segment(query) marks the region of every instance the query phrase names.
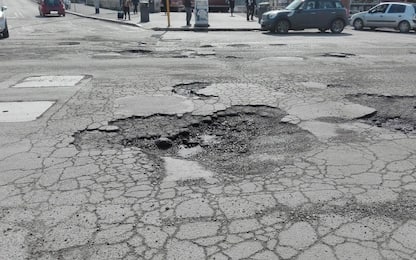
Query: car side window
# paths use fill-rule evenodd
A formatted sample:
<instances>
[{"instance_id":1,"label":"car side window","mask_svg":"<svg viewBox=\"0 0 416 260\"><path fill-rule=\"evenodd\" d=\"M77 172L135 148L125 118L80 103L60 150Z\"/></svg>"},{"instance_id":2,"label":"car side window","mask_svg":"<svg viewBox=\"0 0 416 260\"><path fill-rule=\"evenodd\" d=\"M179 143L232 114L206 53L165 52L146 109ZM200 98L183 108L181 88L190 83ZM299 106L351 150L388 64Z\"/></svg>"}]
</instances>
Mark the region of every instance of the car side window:
<instances>
[{"instance_id":1,"label":"car side window","mask_svg":"<svg viewBox=\"0 0 416 260\"><path fill-rule=\"evenodd\" d=\"M316 6L315 1L308 1L306 4L306 5L305 9L307 10L316 9Z\"/></svg>"},{"instance_id":2,"label":"car side window","mask_svg":"<svg viewBox=\"0 0 416 260\"><path fill-rule=\"evenodd\" d=\"M404 13L406 8L406 6L405 5L393 4L392 4L388 11L388 13Z\"/></svg>"},{"instance_id":3,"label":"car side window","mask_svg":"<svg viewBox=\"0 0 416 260\"><path fill-rule=\"evenodd\" d=\"M324 0L320 0L318 3L320 9L328 9L335 8L334 2L332 1Z\"/></svg>"},{"instance_id":4,"label":"car side window","mask_svg":"<svg viewBox=\"0 0 416 260\"><path fill-rule=\"evenodd\" d=\"M379 5L375 7L368 12L372 13L384 13L386 10L388 5L386 4L381 4L383 5Z\"/></svg>"}]
</instances>

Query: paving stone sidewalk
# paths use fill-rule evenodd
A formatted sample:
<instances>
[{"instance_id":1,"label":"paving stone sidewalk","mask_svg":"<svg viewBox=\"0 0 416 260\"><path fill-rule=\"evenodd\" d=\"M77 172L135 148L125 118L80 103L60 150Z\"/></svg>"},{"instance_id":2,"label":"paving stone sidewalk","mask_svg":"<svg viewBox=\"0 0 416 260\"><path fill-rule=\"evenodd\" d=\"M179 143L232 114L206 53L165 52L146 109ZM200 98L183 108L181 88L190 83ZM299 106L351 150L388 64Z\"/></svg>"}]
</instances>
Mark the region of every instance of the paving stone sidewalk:
<instances>
[{"instance_id":1,"label":"paving stone sidewalk","mask_svg":"<svg viewBox=\"0 0 416 260\"><path fill-rule=\"evenodd\" d=\"M131 20L117 19L117 10L112 10L100 8L100 13L96 15L94 6L82 4L73 3L70 10L67 10L68 13L88 18L111 22L141 27L145 29L158 30L184 31L197 30L222 31L243 31L260 30L260 25L257 19L253 21L246 21L245 13L236 13L233 17L228 13L209 13L209 27L205 28L197 28L193 26L187 27L185 17L186 16L185 12L170 12L170 25L168 28L168 17L164 12L152 13L149 14L149 22L141 22L140 13L136 14L131 13ZM191 22L191 24L194 24L194 13Z\"/></svg>"}]
</instances>

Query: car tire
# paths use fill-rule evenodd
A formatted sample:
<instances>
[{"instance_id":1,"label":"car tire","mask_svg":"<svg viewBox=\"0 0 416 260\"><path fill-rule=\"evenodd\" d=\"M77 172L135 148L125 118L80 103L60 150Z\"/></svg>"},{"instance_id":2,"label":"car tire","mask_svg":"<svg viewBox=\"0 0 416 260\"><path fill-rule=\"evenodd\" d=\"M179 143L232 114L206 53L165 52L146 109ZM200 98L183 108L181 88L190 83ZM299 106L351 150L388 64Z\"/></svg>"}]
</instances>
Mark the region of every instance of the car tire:
<instances>
[{"instance_id":1,"label":"car tire","mask_svg":"<svg viewBox=\"0 0 416 260\"><path fill-rule=\"evenodd\" d=\"M364 26L363 24L363 20L359 18L358 18L354 20L353 25L354 29L357 30L362 30Z\"/></svg>"},{"instance_id":2,"label":"car tire","mask_svg":"<svg viewBox=\"0 0 416 260\"><path fill-rule=\"evenodd\" d=\"M9 33L7 25L7 22L4 30L2 34L3 39L4 38L8 38L9 37Z\"/></svg>"},{"instance_id":3,"label":"car tire","mask_svg":"<svg viewBox=\"0 0 416 260\"><path fill-rule=\"evenodd\" d=\"M327 29L323 28L319 28L319 30L321 33L325 33Z\"/></svg>"},{"instance_id":4,"label":"car tire","mask_svg":"<svg viewBox=\"0 0 416 260\"><path fill-rule=\"evenodd\" d=\"M376 27L370 27L370 30L374 31L375 29L376 31Z\"/></svg>"},{"instance_id":5,"label":"car tire","mask_svg":"<svg viewBox=\"0 0 416 260\"><path fill-rule=\"evenodd\" d=\"M340 19L338 19L334 20L331 24L331 25L330 29L332 33L338 34L342 32L345 26L344 22Z\"/></svg>"},{"instance_id":6,"label":"car tire","mask_svg":"<svg viewBox=\"0 0 416 260\"><path fill-rule=\"evenodd\" d=\"M398 27L400 32L403 33L408 33L410 30L410 26L409 22L405 21L403 21L399 23Z\"/></svg>"},{"instance_id":7,"label":"car tire","mask_svg":"<svg viewBox=\"0 0 416 260\"><path fill-rule=\"evenodd\" d=\"M285 20L281 20L279 21L278 21L274 27L274 31L280 34L287 34L290 26L289 22Z\"/></svg>"}]
</instances>

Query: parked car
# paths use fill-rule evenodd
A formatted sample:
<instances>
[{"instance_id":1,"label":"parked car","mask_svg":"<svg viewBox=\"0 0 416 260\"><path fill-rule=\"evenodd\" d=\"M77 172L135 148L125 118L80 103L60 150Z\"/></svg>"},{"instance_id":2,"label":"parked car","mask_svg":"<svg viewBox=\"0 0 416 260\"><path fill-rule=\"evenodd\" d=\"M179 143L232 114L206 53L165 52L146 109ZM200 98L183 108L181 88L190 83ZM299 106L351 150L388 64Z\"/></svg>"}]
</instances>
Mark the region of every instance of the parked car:
<instances>
[{"instance_id":1,"label":"parked car","mask_svg":"<svg viewBox=\"0 0 416 260\"><path fill-rule=\"evenodd\" d=\"M353 27L357 30L361 30L365 27L368 27L372 29L383 27L386 28L395 28L401 32L406 33L412 29L416 29L416 5L414 4L398 2L385 2L379 4L367 11L358 13L352 15L350 20Z\"/></svg>"},{"instance_id":2,"label":"parked car","mask_svg":"<svg viewBox=\"0 0 416 260\"><path fill-rule=\"evenodd\" d=\"M2 6L0 9L0 34L2 38L7 38L9 37L9 33L7 24L7 20L5 12L7 9L7 7L6 6Z\"/></svg>"},{"instance_id":3,"label":"parked car","mask_svg":"<svg viewBox=\"0 0 416 260\"><path fill-rule=\"evenodd\" d=\"M341 33L348 22L347 17L347 11L343 6L340 0L295 0L283 10L273 10L264 13L261 18L261 26L262 30L268 30L272 32L286 33L290 30L301 30L311 28L316 28L323 32L329 29L334 33Z\"/></svg>"},{"instance_id":4,"label":"parked car","mask_svg":"<svg viewBox=\"0 0 416 260\"><path fill-rule=\"evenodd\" d=\"M65 8L64 4L62 0L39 0L39 12L40 16L50 15L54 15L65 16Z\"/></svg>"}]
</instances>

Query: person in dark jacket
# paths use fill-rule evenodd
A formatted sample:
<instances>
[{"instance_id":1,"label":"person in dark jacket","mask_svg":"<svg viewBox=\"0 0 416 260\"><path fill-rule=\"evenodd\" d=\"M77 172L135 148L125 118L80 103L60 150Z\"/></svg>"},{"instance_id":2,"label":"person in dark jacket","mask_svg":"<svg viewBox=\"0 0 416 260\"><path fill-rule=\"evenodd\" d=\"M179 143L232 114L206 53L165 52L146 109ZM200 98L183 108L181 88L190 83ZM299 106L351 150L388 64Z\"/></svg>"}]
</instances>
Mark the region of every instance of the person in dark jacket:
<instances>
[{"instance_id":1,"label":"person in dark jacket","mask_svg":"<svg viewBox=\"0 0 416 260\"><path fill-rule=\"evenodd\" d=\"M137 14L138 12L138 8L139 0L132 0L133 6L133 14Z\"/></svg>"},{"instance_id":2,"label":"person in dark jacket","mask_svg":"<svg viewBox=\"0 0 416 260\"><path fill-rule=\"evenodd\" d=\"M231 15L233 18L234 14L233 16L234 12L235 4L235 0L229 0L229 6Z\"/></svg>"},{"instance_id":3,"label":"person in dark jacket","mask_svg":"<svg viewBox=\"0 0 416 260\"><path fill-rule=\"evenodd\" d=\"M247 20L248 22L250 17L252 21L253 19L254 13L256 5L256 0L245 0L246 2L247 16Z\"/></svg>"},{"instance_id":4,"label":"person in dark jacket","mask_svg":"<svg viewBox=\"0 0 416 260\"><path fill-rule=\"evenodd\" d=\"M192 15L192 8L193 10L191 0L184 0L184 5L186 13L186 26L190 26L191 25L190 22Z\"/></svg>"}]
</instances>

